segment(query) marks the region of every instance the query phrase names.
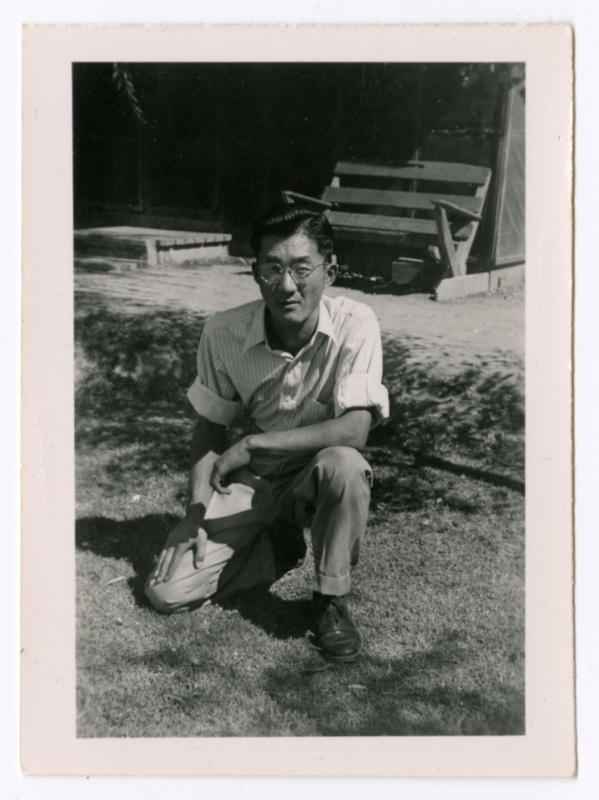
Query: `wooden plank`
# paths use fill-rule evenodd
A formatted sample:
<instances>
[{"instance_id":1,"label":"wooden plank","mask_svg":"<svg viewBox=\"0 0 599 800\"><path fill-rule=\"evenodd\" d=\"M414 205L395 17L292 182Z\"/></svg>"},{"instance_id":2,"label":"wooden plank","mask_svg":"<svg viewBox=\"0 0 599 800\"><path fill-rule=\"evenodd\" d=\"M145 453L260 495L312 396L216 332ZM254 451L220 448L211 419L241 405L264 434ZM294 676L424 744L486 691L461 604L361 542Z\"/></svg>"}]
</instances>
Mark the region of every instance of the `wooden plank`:
<instances>
[{"instance_id":1,"label":"wooden plank","mask_svg":"<svg viewBox=\"0 0 599 800\"><path fill-rule=\"evenodd\" d=\"M411 209L428 211L432 212L434 208L433 200L453 204L461 207L473 214L479 214L485 198L447 194L419 192L378 190L349 187L336 188L328 185L323 192L323 200L330 203L336 203L342 206L349 206L353 205Z\"/></svg>"},{"instance_id":2,"label":"wooden plank","mask_svg":"<svg viewBox=\"0 0 599 800\"><path fill-rule=\"evenodd\" d=\"M408 242L411 250L416 248L418 251L427 252L431 244L437 241L437 233L433 236L426 235L420 235L413 240L410 234L376 231L363 231L356 229L337 228L335 232L335 240L337 244L346 243L363 243L389 246L397 249L397 254Z\"/></svg>"},{"instance_id":3,"label":"wooden plank","mask_svg":"<svg viewBox=\"0 0 599 800\"><path fill-rule=\"evenodd\" d=\"M334 229L352 230L373 233L410 234L435 236L437 232L437 227L434 221L430 220L414 219L406 217L363 214L331 211L326 214Z\"/></svg>"},{"instance_id":4,"label":"wooden plank","mask_svg":"<svg viewBox=\"0 0 599 800\"><path fill-rule=\"evenodd\" d=\"M412 161L400 166L390 166L356 162L339 161L335 168L335 176L352 176L375 177L390 179L427 181L461 183L481 185L486 183L490 174L490 169L471 165L441 162L420 162Z\"/></svg>"},{"instance_id":5,"label":"wooden plank","mask_svg":"<svg viewBox=\"0 0 599 800\"><path fill-rule=\"evenodd\" d=\"M433 205L442 207L447 211L448 211L474 221L480 221L481 217L478 212L474 213L467 209L464 204L458 204L454 202L450 202L436 199Z\"/></svg>"},{"instance_id":6,"label":"wooden plank","mask_svg":"<svg viewBox=\"0 0 599 800\"><path fill-rule=\"evenodd\" d=\"M435 210L439 239L439 247L441 254L443 263L450 268L454 277L465 274L466 266L459 261L456 256L456 252L452 237L451 231L447 217L447 213L443 207L437 206Z\"/></svg>"},{"instance_id":7,"label":"wooden plank","mask_svg":"<svg viewBox=\"0 0 599 800\"><path fill-rule=\"evenodd\" d=\"M300 204L304 204L316 206L320 208L331 208L331 203L323 199L316 198L289 190L283 190L281 194L283 202L292 204L294 201L299 200Z\"/></svg>"}]
</instances>

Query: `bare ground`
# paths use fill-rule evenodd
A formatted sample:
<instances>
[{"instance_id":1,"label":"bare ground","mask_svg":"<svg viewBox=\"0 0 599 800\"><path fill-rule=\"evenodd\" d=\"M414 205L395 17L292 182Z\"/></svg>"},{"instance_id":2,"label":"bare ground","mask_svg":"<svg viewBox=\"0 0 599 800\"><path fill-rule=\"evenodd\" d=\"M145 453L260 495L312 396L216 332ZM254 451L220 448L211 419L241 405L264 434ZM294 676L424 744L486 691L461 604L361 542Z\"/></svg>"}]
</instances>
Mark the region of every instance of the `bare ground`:
<instances>
[{"instance_id":1,"label":"bare ground","mask_svg":"<svg viewBox=\"0 0 599 800\"><path fill-rule=\"evenodd\" d=\"M372 294L352 289L331 287L330 295L343 294L370 305L377 315L384 337L409 341L414 356L435 361L443 368L451 370L474 360L497 368L522 369L524 354L524 292L499 293L474 296L460 300L440 303L432 300L425 294L394 295ZM157 271L141 270L122 273L78 274L74 280L78 302L83 306L98 299L116 309L122 305L130 312L161 308L197 312L207 316L225 308L256 299L259 294L246 262L240 259L236 261Z\"/></svg>"}]
</instances>

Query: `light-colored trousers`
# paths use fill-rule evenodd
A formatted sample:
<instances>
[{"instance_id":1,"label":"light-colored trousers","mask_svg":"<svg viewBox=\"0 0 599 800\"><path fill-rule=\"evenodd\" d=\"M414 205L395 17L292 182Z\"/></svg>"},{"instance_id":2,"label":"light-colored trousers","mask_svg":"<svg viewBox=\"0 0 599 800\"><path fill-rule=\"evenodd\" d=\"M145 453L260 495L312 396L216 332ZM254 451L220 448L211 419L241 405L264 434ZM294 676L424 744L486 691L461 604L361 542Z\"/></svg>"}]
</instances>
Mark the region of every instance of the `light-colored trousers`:
<instances>
[{"instance_id":1,"label":"light-colored trousers","mask_svg":"<svg viewBox=\"0 0 599 800\"><path fill-rule=\"evenodd\" d=\"M281 521L281 536L285 533L286 523L310 528L315 570L316 589L323 594L342 595L350 591L350 569L357 560L360 540L366 528L372 473L368 463L354 448L337 446L320 450L316 455L288 458L279 461L276 469L267 472L268 477L262 477L247 469L240 470L232 477L230 494L213 493L205 515L204 526L208 539L204 558L198 569L193 565L193 550L186 551L170 579L165 582L153 583L150 577L146 584L146 595L159 612L170 613L187 609L215 595L221 597L259 585L269 585L277 579L272 543L266 529L277 521Z\"/></svg>"}]
</instances>

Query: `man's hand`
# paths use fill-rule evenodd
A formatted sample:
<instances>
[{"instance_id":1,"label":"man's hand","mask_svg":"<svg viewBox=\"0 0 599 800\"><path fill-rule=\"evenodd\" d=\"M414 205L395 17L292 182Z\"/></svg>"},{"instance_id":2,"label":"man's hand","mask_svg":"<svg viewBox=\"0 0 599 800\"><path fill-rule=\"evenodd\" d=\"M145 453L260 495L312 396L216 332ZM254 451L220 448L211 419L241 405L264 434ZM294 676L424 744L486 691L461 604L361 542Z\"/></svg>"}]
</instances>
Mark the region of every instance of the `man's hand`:
<instances>
[{"instance_id":1,"label":"man's hand","mask_svg":"<svg viewBox=\"0 0 599 800\"><path fill-rule=\"evenodd\" d=\"M214 464L210 480L210 484L212 488L222 494L231 494L231 489L223 484L223 482L229 474L233 471L249 464L251 459L251 455L248 442L249 437L245 437L228 449L217 458Z\"/></svg>"},{"instance_id":2,"label":"man's hand","mask_svg":"<svg viewBox=\"0 0 599 800\"><path fill-rule=\"evenodd\" d=\"M205 554L207 538L206 532L194 517L188 514L178 524L170 534L163 549L160 554L157 564L151 579L151 583L167 582L175 570L185 552L190 549L194 548L194 567L199 568Z\"/></svg>"}]
</instances>

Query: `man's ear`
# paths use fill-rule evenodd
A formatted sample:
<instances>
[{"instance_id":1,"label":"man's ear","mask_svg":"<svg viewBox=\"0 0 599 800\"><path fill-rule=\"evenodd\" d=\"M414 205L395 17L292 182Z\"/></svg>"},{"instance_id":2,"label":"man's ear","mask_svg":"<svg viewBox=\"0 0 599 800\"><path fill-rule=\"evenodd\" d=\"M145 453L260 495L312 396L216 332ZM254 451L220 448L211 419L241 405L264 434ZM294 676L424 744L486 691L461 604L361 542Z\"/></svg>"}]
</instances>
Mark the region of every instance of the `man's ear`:
<instances>
[{"instance_id":1,"label":"man's ear","mask_svg":"<svg viewBox=\"0 0 599 800\"><path fill-rule=\"evenodd\" d=\"M326 268L325 279L325 285L329 286L333 284L337 276L338 270L338 266L336 261L332 261Z\"/></svg>"}]
</instances>

